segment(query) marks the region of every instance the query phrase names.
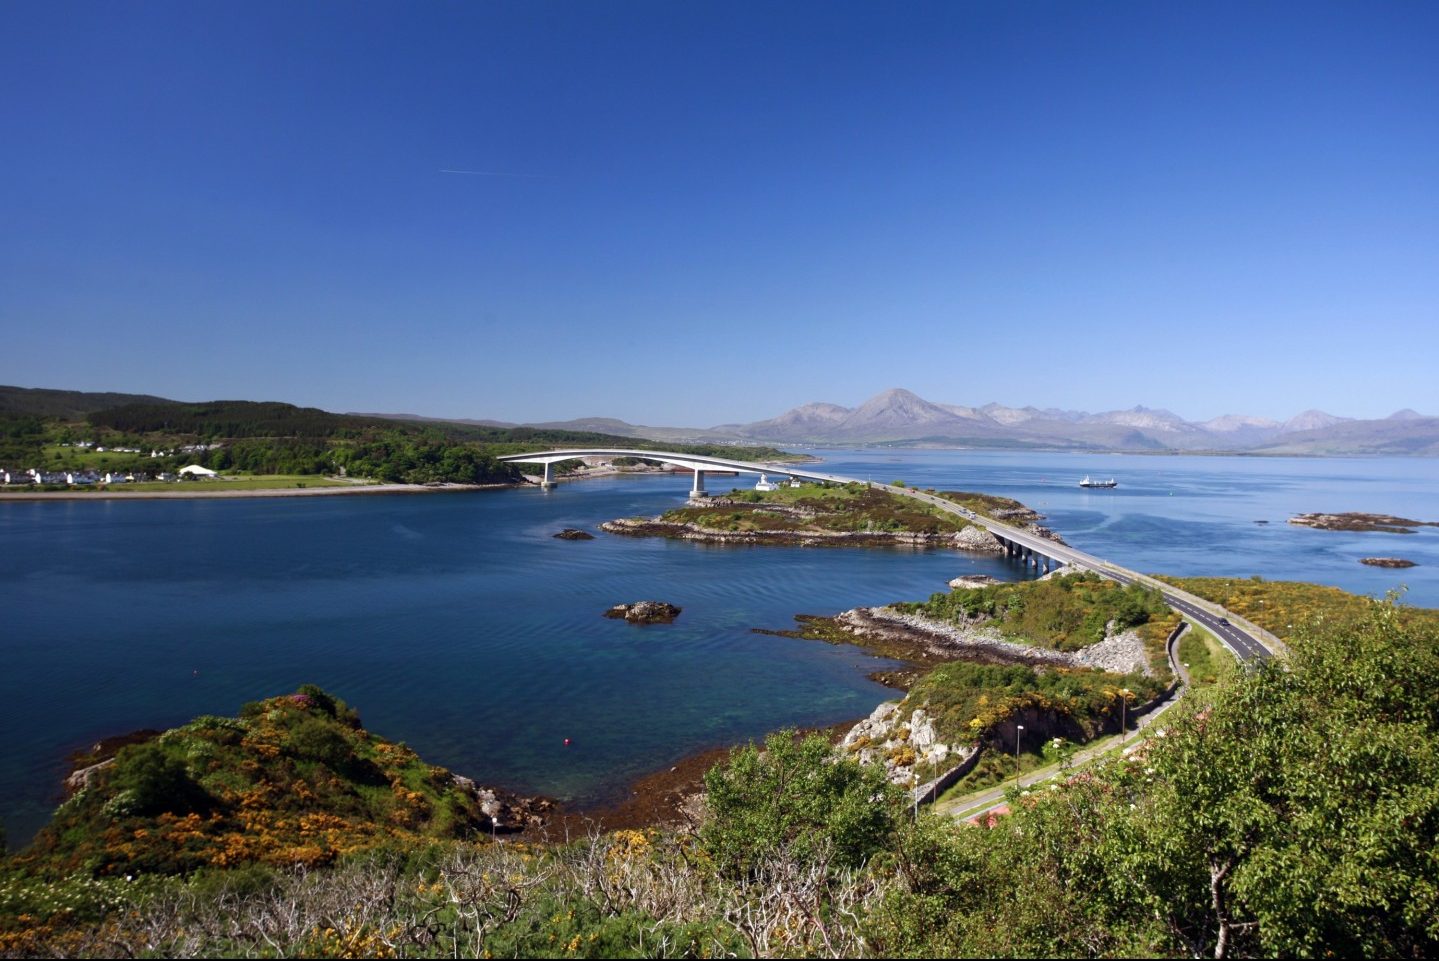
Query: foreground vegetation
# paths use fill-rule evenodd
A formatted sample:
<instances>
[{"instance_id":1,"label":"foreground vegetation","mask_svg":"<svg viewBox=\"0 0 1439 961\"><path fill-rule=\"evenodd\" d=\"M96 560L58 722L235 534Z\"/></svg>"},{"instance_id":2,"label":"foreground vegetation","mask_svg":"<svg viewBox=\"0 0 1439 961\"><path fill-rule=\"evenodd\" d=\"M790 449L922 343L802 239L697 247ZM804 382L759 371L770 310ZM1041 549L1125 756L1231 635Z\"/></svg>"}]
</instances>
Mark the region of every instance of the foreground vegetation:
<instances>
[{"instance_id":1,"label":"foreground vegetation","mask_svg":"<svg viewBox=\"0 0 1439 961\"><path fill-rule=\"evenodd\" d=\"M1221 670L1142 743L1042 790L1011 796L1011 811L988 829L909 809L877 771L835 756L823 738L776 734L710 770L705 817L688 828L614 832L542 844L488 839L482 819L435 768L362 732L346 706L313 689L249 706L238 719L202 719L121 755L80 797L63 807L35 847L9 859L0 875L0 953L13 956L270 956L386 957L1011 956L1304 956L1421 957L1439 951L1439 712L1439 628L1435 614L1342 594L1290 629L1291 660L1249 671ZM233 859L216 857L235 841L201 831L177 845L155 837L193 813L207 819L260 817ZM357 830L316 857L305 851L324 831L304 833L322 811L348 811ZM1317 597L1300 585L1270 585L1265 598L1293 605ZM245 804L261 781L277 790L260 805ZM1014 675L1012 690L1028 688L1032 679Z\"/></svg>"},{"instance_id":2,"label":"foreground vegetation","mask_svg":"<svg viewBox=\"0 0 1439 961\"><path fill-rule=\"evenodd\" d=\"M364 732L354 711L322 690L309 685L296 693L246 705L238 718L204 716L149 741L123 747L110 762L93 768L87 784L62 805L18 863L50 876L82 871L94 877L187 873L201 868L256 864L318 866L381 842L469 836L488 822L474 797L460 787L448 770L423 763L410 749Z\"/></svg>"}]
</instances>

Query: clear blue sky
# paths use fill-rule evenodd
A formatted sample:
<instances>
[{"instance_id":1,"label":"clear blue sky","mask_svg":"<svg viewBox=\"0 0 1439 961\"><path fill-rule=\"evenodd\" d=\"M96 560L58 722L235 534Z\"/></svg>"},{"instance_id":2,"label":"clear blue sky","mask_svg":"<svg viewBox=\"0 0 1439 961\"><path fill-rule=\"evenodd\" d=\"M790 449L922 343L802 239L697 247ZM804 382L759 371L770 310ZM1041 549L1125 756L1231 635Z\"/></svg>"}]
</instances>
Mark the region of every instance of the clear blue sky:
<instances>
[{"instance_id":1,"label":"clear blue sky","mask_svg":"<svg viewBox=\"0 0 1439 961\"><path fill-rule=\"evenodd\" d=\"M1439 415L1439 3L838 2L74 3L11 1L0 10L0 384L157 393L182 399L277 399L327 408L531 421L603 414L641 423L699 425L759 419L814 399L853 405L892 385L947 403L1056 406L1096 411L1142 403L1199 419L1233 411L1282 418L1312 406L1351 416L1383 416L1402 406Z\"/></svg>"}]
</instances>

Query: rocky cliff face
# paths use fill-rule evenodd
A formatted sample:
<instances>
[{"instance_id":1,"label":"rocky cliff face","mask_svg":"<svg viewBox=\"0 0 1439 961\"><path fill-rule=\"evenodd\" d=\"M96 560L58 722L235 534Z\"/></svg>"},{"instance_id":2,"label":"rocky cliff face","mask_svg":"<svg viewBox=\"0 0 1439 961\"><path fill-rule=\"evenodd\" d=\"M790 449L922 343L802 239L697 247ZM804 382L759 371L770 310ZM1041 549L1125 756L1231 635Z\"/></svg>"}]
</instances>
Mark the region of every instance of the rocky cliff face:
<instances>
[{"instance_id":1,"label":"rocky cliff face","mask_svg":"<svg viewBox=\"0 0 1439 961\"><path fill-rule=\"evenodd\" d=\"M905 715L900 710L899 702L885 702L876 707L869 717L855 725L845 736L838 747L839 752L853 758L862 764L883 764L887 779L896 784L910 786L918 780L915 772L921 766L927 766L931 771L960 764L978 750L973 746L953 746L940 740L932 720L923 709L917 709Z\"/></svg>"}]
</instances>

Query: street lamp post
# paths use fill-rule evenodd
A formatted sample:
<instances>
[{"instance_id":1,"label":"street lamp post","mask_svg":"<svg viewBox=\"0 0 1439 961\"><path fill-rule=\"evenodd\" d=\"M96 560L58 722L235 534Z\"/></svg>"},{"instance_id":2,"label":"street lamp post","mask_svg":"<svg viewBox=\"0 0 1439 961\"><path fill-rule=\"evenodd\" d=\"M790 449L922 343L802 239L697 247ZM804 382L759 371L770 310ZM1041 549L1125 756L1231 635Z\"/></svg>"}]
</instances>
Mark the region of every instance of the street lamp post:
<instances>
[{"instance_id":1,"label":"street lamp post","mask_svg":"<svg viewBox=\"0 0 1439 961\"><path fill-rule=\"evenodd\" d=\"M1124 742L1127 732L1127 708L1128 700L1133 696L1133 692L1126 688L1119 691L1122 700L1121 705L1122 714L1121 727L1121 743Z\"/></svg>"},{"instance_id":2,"label":"street lamp post","mask_svg":"<svg viewBox=\"0 0 1439 961\"><path fill-rule=\"evenodd\" d=\"M1016 736L1016 748L1015 752L1016 764L1016 785L1018 788L1020 773L1019 766L1020 744L1024 727L1023 725L1017 725Z\"/></svg>"}]
</instances>

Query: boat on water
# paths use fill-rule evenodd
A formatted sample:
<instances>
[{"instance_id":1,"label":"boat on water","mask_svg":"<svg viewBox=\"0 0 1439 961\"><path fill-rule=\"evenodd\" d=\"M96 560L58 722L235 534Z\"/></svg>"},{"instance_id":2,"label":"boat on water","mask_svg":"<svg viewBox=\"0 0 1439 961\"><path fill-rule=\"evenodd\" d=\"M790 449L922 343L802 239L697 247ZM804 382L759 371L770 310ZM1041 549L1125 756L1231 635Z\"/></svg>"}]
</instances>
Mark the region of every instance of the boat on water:
<instances>
[{"instance_id":1,"label":"boat on water","mask_svg":"<svg viewBox=\"0 0 1439 961\"><path fill-rule=\"evenodd\" d=\"M1092 479L1087 475L1080 481L1079 486L1083 488L1100 488L1107 489L1117 487L1117 481L1113 478L1106 480L1100 480Z\"/></svg>"}]
</instances>

